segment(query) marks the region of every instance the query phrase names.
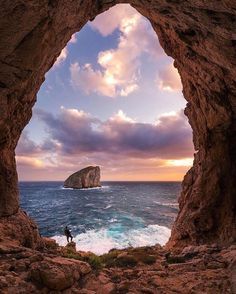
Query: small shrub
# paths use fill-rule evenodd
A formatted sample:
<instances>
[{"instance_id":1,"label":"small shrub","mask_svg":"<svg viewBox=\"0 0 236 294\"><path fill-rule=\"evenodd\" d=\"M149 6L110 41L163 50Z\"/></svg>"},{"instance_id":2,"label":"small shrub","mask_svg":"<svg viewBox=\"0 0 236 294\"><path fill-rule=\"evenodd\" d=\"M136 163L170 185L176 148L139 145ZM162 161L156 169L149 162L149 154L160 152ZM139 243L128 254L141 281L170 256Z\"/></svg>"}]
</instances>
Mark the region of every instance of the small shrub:
<instances>
[{"instance_id":1,"label":"small shrub","mask_svg":"<svg viewBox=\"0 0 236 294\"><path fill-rule=\"evenodd\" d=\"M113 250L109 252L100 256L102 262L105 266L110 267L115 266L115 261L120 252L117 250Z\"/></svg>"},{"instance_id":2,"label":"small shrub","mask_svg":"<svg viewBox=\"0 0 236 294\"><path fill-rule=\"evenodd\" d=\"M102 262L100 257L95 254L91 253L87 254L83 256L82 255L78 253L69 252L65 252L61 255L64 257L78 260L86 262L94 269L97 270L101 268L102 268Z\"/></svg>"},{"instance_id":3,"label":"small shrub","mask_svg":"<svg viewBox=\"0 0 236 294\"><path fill-rule=\"evenodd\" d=\"M134 267L138 262L134 256L130 255L126 255L124 256L118 257L115 261L115 265L119 267Z\"/></svg>"},{"instance_id":4,"label":"small shrub","mask_svg":"<svg viewBox=\"0 0 236 294\"><path fill-rule=\"evenodd\" d=\"M141 257L140 260L142 262L145 264L150 265L154 264L156 261L156 257L152 255L145 255Z\"/></svg>"},{"instance_id":5,"label":"small shrub","mask_svg":"<svg viewBox=\"0 0 236 294\"><path fill-rule=\"evenodd\" d=\"M84 257L84 261L85 261L90 264L91 267L96 270L101 269L103 265L101 260L100 256L98 256L94 254L90 254L90 255Z\"/></svg>"}]
</instances>

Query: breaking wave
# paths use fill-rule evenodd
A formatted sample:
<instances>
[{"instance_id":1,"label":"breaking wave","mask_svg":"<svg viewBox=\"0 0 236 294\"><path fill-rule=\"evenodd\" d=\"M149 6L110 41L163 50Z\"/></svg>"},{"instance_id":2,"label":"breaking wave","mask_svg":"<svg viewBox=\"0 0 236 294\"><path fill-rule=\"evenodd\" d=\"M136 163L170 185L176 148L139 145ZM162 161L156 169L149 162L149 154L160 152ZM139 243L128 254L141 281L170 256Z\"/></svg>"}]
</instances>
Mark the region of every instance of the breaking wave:
<instances>
[{"instance_id":1,"label":"breaking wave","mask_svg":"<svg viewBox=\"0 0 236 294\"><path fill-rule=\"evenodd\" d=\"M61 186L60 188L63 190L75 190L82 191L97 190L108 189L111 187L107 186L96 187L88 188L82 188L80 189L68 188Z\"/></svg>"},{"instance_id":2,"label":"breaking wave","mask_svg":"<svg viewBox=\"0 0 236 294\"><path fill-rule=\"evenodd\" d=\"M177 203L169 202L165 202L155 201L153 202L159 205L171 207L177 207L180 205Z\"/></svg>"},{"instance_id":3,"label":"breaking wave","mask_svg":"<svg viewBox=\"0 0 236 294\"><path fill-rule=\"evenodd\" d=\"M129 247L152 246L158 243L163 246L168 240L170 236L171 230L167 227L156 225L149 225L146 227L124 231L119 228L121 227L113 226L109 228L104 228L97 230L89 230L84 233L79 234L74 237L73 241L75 241L77 250L90 251L99 255L106 253L113 248L122 249ZM51 237L59 243L59 245L64 246L67 244L65 236L59 236Z\"/></svg>"}]
</instances>

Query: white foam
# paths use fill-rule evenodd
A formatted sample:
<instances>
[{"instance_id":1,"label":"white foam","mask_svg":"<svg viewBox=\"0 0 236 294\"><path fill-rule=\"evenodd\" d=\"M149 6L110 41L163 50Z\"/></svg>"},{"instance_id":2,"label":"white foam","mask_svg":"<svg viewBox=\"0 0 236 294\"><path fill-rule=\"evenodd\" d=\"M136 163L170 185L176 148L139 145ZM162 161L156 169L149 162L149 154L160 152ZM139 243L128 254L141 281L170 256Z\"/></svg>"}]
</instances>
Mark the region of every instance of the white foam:
<instances>
[{"instance_id":1,"label":"white foam","mask_svg":"<svg viewBox=\"0 0 236 294\"><path fill-rule=\"evenodd\" d=\"M61 186L60 188L64 190L77 190L81 191L96 190L108 189L111 187L109 186L104 186L98 187L86 188L76 189L72 188L68 188Z\"/></svg>"},{"instance_id":2,"label":"white foam","mask_svg":"<svg viewBox=\"0 0 236 294\"><path fill-rule=\"evenodd\" d=\"M104 208L105 210L111 208L113 206L111 205L108 205Z\"/></svg>"},{"instance_id":3,"label":"white foam","mask_svg":"<svg viewBox=\"0 0 236 294\"><path fill-rule=\"evenodd\" d=\"M130 246L136 247L145 246L152 246L158 243L163 246L168 240L170 236L171 230L166 227L157 225L149 225L146 227L138 229L134 229L123 232L119 232L109 231L109 229L103 228L99 230L90 230L84 233L82 233L74 237L73 241L77 242L76 243L77 250L88 251L94 252L99 255L107 252L111 249L115 248L120 249L126 248ZM65 246L67 243L65 236L54 236L53 239L55 239L61 246Z\"/></svg>"},{"instance_id":4,"label":"white foam","mask_svg":"<svg viewBox=\"0 0 236 294\"><path fill-rule=\"evenodd\" d=\"M85 204L85 207L92 207L96 204L92 203L87 203L89 204Z\"/></svg>"},{"instance_id":5,"label":"white foam","mask_svg":"<svg viewBox=\"0 0 236 294\"><path fill-rule=\"evenodd\" d=\"M117 221L117 218L112 218L108 221L111 223L113 223Z\"/></svg>"},{"instance_id":6,"label":"white foam","mask_svg":"<svg viewBox=\"0 0 236 294\"><path fill-rule=\"evenodd\" d=\"M68 188L61 186L60 189L65 190L75 190L72 188Z\"/></svg>"},{"instance_id":7,"label":"white foam","mask_svg":"<svg viewBox=\"0 0 236 294\"><path fill-rule=\"evenodd\" d=\"M178 203L164 202L155 201L153 202L159 205L173 207L177 207L180 205Z\"/></svg>"}]
</instances>

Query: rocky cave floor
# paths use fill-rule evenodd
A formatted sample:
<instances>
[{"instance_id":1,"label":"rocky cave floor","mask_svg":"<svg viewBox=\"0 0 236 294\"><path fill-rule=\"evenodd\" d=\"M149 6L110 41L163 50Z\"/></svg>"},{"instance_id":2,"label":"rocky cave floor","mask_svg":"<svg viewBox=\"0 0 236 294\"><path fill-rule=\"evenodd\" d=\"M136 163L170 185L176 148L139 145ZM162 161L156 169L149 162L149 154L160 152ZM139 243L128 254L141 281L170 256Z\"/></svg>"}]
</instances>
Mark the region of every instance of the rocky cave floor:
<instances>
[{"instance_id":1,"label":"rocky cave floor","mask_svg":"<svg viewBox=\"0 0 236 294\"><path fill-rule=\"evenodd\" d=\"M11 241L1 240L0 245L0 294L18 294L41 293L86 294L145 293L149 294L156 293L228 293L236 293L236 244L226 248L215 245L187 246L182 251L173 253L158 245L152 247L132 248L121 250L113 250L102 256L97 256L91 253L81 252L76 252L74 242L70 243L65 247L60 247L52 240L48 238L43 238L43 245L41 250L34 250L17 245Z\"/></svg>"}]
</instances>

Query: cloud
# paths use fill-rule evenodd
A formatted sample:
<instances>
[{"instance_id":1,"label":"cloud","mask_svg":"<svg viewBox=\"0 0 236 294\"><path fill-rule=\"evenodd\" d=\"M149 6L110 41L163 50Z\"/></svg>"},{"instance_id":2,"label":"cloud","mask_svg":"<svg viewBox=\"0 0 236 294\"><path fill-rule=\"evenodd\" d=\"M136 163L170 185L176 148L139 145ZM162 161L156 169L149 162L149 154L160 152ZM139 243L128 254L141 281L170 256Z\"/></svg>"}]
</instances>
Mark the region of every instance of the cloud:
<instances>
[{"instance_id":1,"label":"cloud","mask_svg":"<svg viewBox=\"0 0 236 294\"><path fill-rule=\"evenodd\" d=\"M44 162L42 160L35 158L31 158L27 156L16 156L16 162L18 166L24 167L28 167L32 168L41 169L45 167Z\"/></svg>"},{"instance_id":2,"label":"cloud","mask_svg":"<svg viewBox=\"0 0 236 294\"><path fill-rule=\"evenodd\" d=\"M94 92L105 95L105 96L114 97L116 94L116 88L113 82L109 81L109 77L107 77L99 70L94 70L90 64L87 64L81 67L80 66L78 62L71 64L70 69L71 76L71 80L73 85L79 88L82 88L84 92L88 95Z\"/></svg>"},{"instance_id":3,"label":"cloud","mask_svg":"<svg viewBox=\"0 0 236 294\"><path fill-rule=\"evenodd\" d=\"M87 94L95 93L111 97L120 96L127 96L135 91L139 88L140 76L141 57L145 52L151 57L156 59L164 53L158 42L158 39L148 21L128 5L120 5L97 17L94 22L90 24L93 29L97 30L104 36L111 34L115 29L119 29L120 33L117 48L103 51L98 54L97 61L99 68L95 70L91 64L79 65L78 62L73 63L70 68L72 84L76 87L81 89Z\"/></svg>"},{"instance_id":4,"label":"cloud","mask_svg":"<svg viewBox=\"0 0 236 294\"><path fill-rule=\"evenodd\" d=\"M77 39L76 34L73 34L69 42L67 43L66 47L63 48L60 54L57 58L55 63L54 64L55 67L58 67L67 59L69 51L68 53L68 46L69 44L73 44L77 43Z\"/></svg>"},{"instance_id":5,"label":"cloud","mask_svg":"<svg viewBox=\"0 0 236 294\"><path fill-rule=\"evenodd\" d=\"M174 112L160 116L155 124L137 122L124 114L121 110L106 121L102 121L81 110L61 108L61 112L58 116L54 116L42 110L37 110L36 113L46 125L48 134L53 142L57 142L57 150L64 154L75 154L96 153L119 154L125 156L148 158L156 157L164 159L176 159L186 157L191 157L193 151L190 128L182 111L178 112Z\"/></svg>"},{"instance_id":6,"label":"cloud","mask_svg":"<svg viewBox=\"0 0 236 294\"><path fill-rule=\"evenodd\" d=\"M182 90L182 85L180 77L177 70L173 65L174 64L170 64L163 68L164 69L159 70L157 81L158 85L161 90L168 91L178 91Z\"/></svg>"},{"instance_id":7,"label":"cloud","mask_svg":"<svg viewBox=\"0 0 236 294\"><path fill-rule=\"evenodd\" d=\"M63 48L55 63L54 64L55 67L57 67L61 65L66 59L68 55L68 50L66 46L65 48Z\"/></svg>"},{"instance_id":8,"label":"cloud","mask_svg":"<svg viewBox=\"0 0 236 294\"><path fill-rule=\"evenodd\" d=\"M157 118L156 123L140 123L126 115L121 109L108 119L103 121L81 110L75 109L67 109L62 107L58 115L53 115L40 109L35 110L35 115L45 123L48 138L39 144L37 144L31 140L27 132L23 132L16 150L16 158L18 171L21 180L63 180L70 174L88 165L97 165L101 166L102 172L102 178L108 180L177 180L182 178L184 174L191 165L193 150L191 130L183 113L183 111L166 113Z\"/></svg>"},{"instance_id":9,"label":"cloud","mask_svg":"<svg viewBox=\"0 0 236 294\"><path fill-rule=\"evenodd\" d=\"M73 34L69 42L70 43L74 44L77 43L77 38L76 34L77 33Z\"/></svg>"},{"instance_id":10,"label":"cloud","mask_svg":"<svg viewBox=\"0 0 236 294\"><path fill-rule=\"evenodd\" d=\"M122 21L126 18L132 17L136 12L130 5L124 4L120 4L118 5L113 7L101 14L96 17L94 21L89 23L92 29L98 31L101 35L105 37L111 34L117 29L119 28Z\"/></svg>"},{"instance_id":11,"label":"cloud","mask_svg":"<svg viewBox=\"0 0 236 294\"><path fill-rule=\"evenodd\" d=\"M16 148L16 153L19 155L23 156L27 156L28 154L35 155L41 152L41 148L32 140L29 137L29 133L25 130L22 134L19 140L18 144Z\"/></svg>"}]
</instances>

